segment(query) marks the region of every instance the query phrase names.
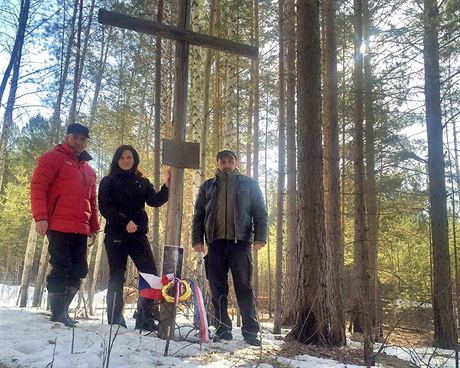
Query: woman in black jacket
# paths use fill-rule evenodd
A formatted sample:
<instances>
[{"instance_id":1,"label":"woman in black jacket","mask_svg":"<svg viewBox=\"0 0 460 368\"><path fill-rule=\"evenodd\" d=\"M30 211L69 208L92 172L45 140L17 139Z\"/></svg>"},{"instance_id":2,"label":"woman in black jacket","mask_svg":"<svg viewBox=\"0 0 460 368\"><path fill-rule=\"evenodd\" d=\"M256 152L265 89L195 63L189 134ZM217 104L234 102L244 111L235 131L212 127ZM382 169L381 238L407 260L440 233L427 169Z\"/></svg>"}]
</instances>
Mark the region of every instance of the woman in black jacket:
<instances>
[{"instance_id":1,"label":"woman in black jacket","mask_svg":"<svg viewBox=\"0 0 460 368\"><path fill-rule=\"evenodd\" d=\"M107 295L107 312L109 324L118 324L127 327L122 314L123 304L123 288L128 254L140 272L158 275L151 248L146 235L148 230L148 219L145 209L145 204L154 207L159 207L168 201L168 192L169 172L166 181L157 194L148 179L144 177L138 169L140 160L137 152L131 145L122 145L116 151L111 162L109 174L102 179L100 183L98 196L100 212L106 220L104 245L106 249L110 272ZM157 329L153 314L153 301L140 297L137 304L136 329L151 330Z\"/></svg>"}]
</instances>

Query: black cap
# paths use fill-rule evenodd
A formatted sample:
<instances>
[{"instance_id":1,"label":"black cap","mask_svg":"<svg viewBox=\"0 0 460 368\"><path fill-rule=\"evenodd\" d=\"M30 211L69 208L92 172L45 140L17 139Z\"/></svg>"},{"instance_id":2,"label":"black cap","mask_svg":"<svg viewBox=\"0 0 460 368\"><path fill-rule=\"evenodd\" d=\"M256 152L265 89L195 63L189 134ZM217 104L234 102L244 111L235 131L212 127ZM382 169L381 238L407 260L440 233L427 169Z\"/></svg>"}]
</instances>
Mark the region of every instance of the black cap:
<instances>
[{"instance_id":1,"label":"black cap","mask_svg":"<svg viewBox=\"0 0 460 368\"><path fill-rule=\"evenodd\" d=\"M77 123L72 123L74 124L70 124L67 128L67 133L65 134L80 134L87 138L89 138L89 129L85 126L81 124Z\"/></svg>"},{"instance_id":2,"label":"black cap","mask_svg":"<svg viewBox=\"0 0 460 368\"><path fill-rule=\"evenodd\" d=\"M236 153L230 150L223 150L217 153L217 160L224 158L226 156L232 157L233 159L238 160L237 157Z\"/></svg>"}]
</instances>

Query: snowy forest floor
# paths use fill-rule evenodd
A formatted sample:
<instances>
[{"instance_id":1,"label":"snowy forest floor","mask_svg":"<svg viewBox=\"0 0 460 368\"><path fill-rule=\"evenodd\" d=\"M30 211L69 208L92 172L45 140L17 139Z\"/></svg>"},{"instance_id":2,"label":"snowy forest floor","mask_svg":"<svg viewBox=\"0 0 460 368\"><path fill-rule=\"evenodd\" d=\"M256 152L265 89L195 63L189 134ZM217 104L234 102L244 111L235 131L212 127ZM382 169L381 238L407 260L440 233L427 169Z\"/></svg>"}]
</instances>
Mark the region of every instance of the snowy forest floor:
<instances>
[{"instance_id":1,"label":"snowy forest floor","mask_svg":"<svg viewBox=\"0 0 460 368\"><path fill-rule=\"evenodd\" d=\"M284 330L282 335L271 334L272 323L262 322L262 348L251 347L244 342L239 328L233 328L234 340L230 342L200 344L196 333L193 329L190 316L180 312L178 318L177 341L171 341L168 356L164 356L165 341L159 339L153 334L148 335L135 330L131 310L127 309L125 314L127 321L128 329L120 328L113 344L113 348L110 354L108 367L181 367L185 365L189 368L202 367L252 367L267 368L306 367L323 368L330 367L351 368L363 366L361 342L349 340L347 347L330 349L295 343L285 343L283 339L288 330ZM0 285L0 368L50 367L103 368L107 366L107 347L109 342L110 326L102 323L103 315L103 308L99 308L95 316L87 319L80 318L77 327L73 330L58 323L51 323L45 310L34 308L19 308L15 306L17 297L18 287ZM423 329L419 331L402 323L402 315L394 317L399 327L394 329L383 350L377 357L377 367L455 367L454 352L424 347L423 343L428 343L431 335L423 333L428 323L422 323ZM101 305L105 292L96 294L95 301ZM376 343L375 352L382 346ZM33 295L32 287L28 295ZM112 338L115 333L115 328L112 332Z\"/></svg>"}]
</instances>

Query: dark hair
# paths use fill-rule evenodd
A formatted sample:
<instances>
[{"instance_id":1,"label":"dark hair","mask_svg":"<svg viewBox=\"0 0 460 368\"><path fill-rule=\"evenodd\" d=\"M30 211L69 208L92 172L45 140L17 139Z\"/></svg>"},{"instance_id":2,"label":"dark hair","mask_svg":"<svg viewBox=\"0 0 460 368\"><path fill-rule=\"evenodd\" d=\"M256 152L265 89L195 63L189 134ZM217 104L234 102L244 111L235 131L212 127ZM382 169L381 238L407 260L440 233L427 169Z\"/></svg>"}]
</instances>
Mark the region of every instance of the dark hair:
<instances>
[{"instance_id":1,"label":"dark hair","mask_svg":"<svg viewBox=\"0 0 460 368\"><path fill-rule=\"evenodd\" d=\"M110 165L109 175L115 175L115 174L123 172L123 171L118 164L118 162L122 155L124 151L128 150L132 153L134 160L134 164L130 171L131 172L135 174L135 176L140 176L142 175L138 169L138 166L140 162L139 156L136 150L130 145L121 145L121 146L117 148L112 159L112 161Z\"/></svg>"}]
</instances>

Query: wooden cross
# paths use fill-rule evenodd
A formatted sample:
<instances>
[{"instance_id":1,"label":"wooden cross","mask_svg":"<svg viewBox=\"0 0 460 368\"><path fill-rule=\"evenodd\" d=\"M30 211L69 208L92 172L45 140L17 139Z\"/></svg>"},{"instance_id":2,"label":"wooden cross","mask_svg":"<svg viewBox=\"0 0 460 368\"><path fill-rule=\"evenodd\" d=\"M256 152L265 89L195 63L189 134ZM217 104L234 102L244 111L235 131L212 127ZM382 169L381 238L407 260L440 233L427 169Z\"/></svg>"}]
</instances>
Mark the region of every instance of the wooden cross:
<instances>
[{"instance_id":1,"label":"wooden cross","mask_svg":"<svg viewBox=\"0 0 460 368\"><path fill-rule=\"evenodd\" d=\"M258 48L253 46L190 31L190 0L178 0L177 26L175 27L102 9L98 13L98 19L99 23L166 38L176 40L175 73L173 116L173 133L172 140L180 144L185 142L187 97L189 44L201 46L235 54L253 59L258 57ZM171 176L166 224L166 231L165 244L180 245L183 201L184 168L173 167L171 169ZM159 338L171 338L171 333L164 327L166 323L160 323ZM174 319L171 324L172 328L172 335L174 335Z\"/></svg>"}]
</instances>

